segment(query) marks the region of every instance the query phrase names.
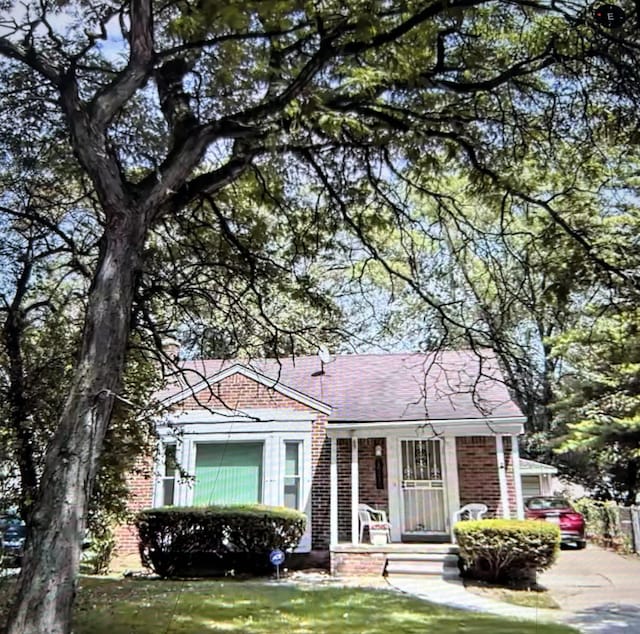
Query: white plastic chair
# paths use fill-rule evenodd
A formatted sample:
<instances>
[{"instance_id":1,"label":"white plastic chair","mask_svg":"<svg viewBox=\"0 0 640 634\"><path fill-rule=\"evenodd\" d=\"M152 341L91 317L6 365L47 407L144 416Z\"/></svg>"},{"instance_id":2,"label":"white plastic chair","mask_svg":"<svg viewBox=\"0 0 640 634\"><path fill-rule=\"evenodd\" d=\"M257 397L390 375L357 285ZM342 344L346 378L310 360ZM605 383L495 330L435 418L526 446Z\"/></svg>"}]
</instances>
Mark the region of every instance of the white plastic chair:
<instances>
[{"instance_id":1,"label":"white plastic chair","mask_svg":"<svg viewBox=\"0 0 640 634\"><path fill-rule=\"evenodd\" d=\"M389 521L388 523L386 512L383 510L373 508L365 504L359 504L358 509L358 513L360 528L359 542L362 542L365 528L369 528L371 524L379 524L381 523L386 524L388 538L389 542L391 541L390 526Z\"/></svg>"},{"instance_id":2,"label":"white plastic chair","mask_svg":"<svg viewBox=\"0 0 640 634\"><path fill-rule=\"evenodd\" d=\"M453 514L453 524L461 520L466 514L467 519L474 520L481 519L484 514L488 511L487 505L480 503L470 503L461 508Z\"/></svg>"},{"instance_id":3,"label":"white plastic chair","mask_svg":"<svg viewBox=\"0 0 640 634\"><path fill-rule=\"evenodd\" d=\"M466 515L468 520L476 520L481 519L484 514L488 511L487 505L480 503L470 503L461 508L453 514L452 523L452 527L457 522L462 520ZM452 535L453 543L455 543L455 534Z\"/></svg>"},{"instance_id":4,"label":"white plastic chair","mask_svg":"<svg viewBox=\"0 0 640 634\"><path fill-rule=\"evenodd\" d=\"M490 508L485 504L472 503L474 504L466 504L458 511L453 514L453 523L459 522L466 514L467 519L474 520L482 519L482 517Z\"/></svg>"}]
</instances>

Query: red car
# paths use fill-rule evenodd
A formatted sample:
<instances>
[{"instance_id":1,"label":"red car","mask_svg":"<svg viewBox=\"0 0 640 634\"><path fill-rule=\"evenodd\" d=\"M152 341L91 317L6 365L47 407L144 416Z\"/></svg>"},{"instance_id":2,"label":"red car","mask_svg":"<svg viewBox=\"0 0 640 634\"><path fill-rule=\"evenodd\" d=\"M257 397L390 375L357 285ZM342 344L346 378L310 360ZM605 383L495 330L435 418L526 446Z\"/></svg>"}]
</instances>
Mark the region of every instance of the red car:
<instances>
[{"instance_id":1,"label":"red car","mask_svg":"<svg viewBox=\"0 0 640 634\"><path fill-rule=\"evenodd\" d=\"M560 528L562 544L574 543L579 550L586 547L584 517L572 507L568 500L560 497L553 497L539 496L527 499L525 503L525 518L530 519L538 519L557 524Z\"/></svg>"}]
</instances>

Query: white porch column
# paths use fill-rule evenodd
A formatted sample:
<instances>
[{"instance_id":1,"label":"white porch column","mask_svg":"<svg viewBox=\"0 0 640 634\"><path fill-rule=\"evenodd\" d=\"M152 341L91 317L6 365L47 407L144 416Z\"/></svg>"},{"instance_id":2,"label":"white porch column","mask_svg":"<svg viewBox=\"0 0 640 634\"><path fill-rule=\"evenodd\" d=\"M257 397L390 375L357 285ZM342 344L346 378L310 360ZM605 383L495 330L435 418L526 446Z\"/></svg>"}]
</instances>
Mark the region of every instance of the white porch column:
<instances>
[{"instance_id":1,"label":"white porch column","mask_svg":"<svg viewBox=\"0 0 640 634\"><path fill-rule=\"evenodd\" d=\"M448 515L446 525L453 542L453 514L460 508L458 471L456 441L456 437L451 436L443 438L444 448L445 474L445 506Z\"/></svg>"},{"instance_id":2,"label":"white porch column","mask_svg":"<svg viewBox=\"0 0 640 634\"><path fill-rule=\"evenodd\" d=\"M501 505L503 518L510 518L510 512L508 498L508 493L504 455L504 449L502 435L496 435L496 444L497 462L499 481Z\"/></svg>"},{"instance_id":3,"label":"white porch column","mask_svg":"<svg viewBox=\"0 0 640 634\"><path fill-rule=\"evenodd\" d=\"M520 468L520 462L518 436L513 434L511 437L511 452L513 473L516 501L516 507L517 519L524 519L523 495L522 490L522 484Z\"/></svg>"},{"instance_id":4,"label":"white porch column","mask_svg":"<svg viewBox=\"0 0 640 634\"><path fill-rule=\"evenodd\" d=\"M331 454L330 463L330 548L338 543L338 474L337 451L337 437L330 437Z\"/></svg>"},{"instance_id":5,"label":"white porch column","mask_svg":"<svg viewBox=\"0 0 640 634\"><path fill-rule=\"evenodd\" d=\"M358 515L359 493L358 451L358 441L357 437L351 437L351 504L352 510L351 530L352 544L359 544L359 524Z\"/></svg>"}]
</instances>

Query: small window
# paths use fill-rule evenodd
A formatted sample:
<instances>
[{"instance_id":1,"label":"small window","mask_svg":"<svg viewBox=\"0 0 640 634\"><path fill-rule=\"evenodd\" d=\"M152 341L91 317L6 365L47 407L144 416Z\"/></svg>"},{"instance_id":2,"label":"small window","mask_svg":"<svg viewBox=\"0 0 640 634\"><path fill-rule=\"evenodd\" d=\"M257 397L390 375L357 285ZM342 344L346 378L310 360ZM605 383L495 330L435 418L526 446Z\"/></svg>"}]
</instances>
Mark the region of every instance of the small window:
<instances>
[{"instance_id":1,"label":"small window","mask_svg":"<svg viewBox=\"0 0 640 634\"><path fill-rule=\"evenodd\" d=\"M162 478L162 499L161 497L162 506L170 506L174 504L175 487L177 467L177 449L176 444L164 444L164 464Z\"/></svg>"},{"instance_id":2,"label":"small window","mask_svg":"<svg viewBox=\"0 0 640 634\"><path fill-rule=\"evenodd\" d=\"M301 461L300 456L302 444L299 442L285 442L285 463L284 486L284 506L290 508L300 510L301 500Z\"/></svg>"}]
</instances>

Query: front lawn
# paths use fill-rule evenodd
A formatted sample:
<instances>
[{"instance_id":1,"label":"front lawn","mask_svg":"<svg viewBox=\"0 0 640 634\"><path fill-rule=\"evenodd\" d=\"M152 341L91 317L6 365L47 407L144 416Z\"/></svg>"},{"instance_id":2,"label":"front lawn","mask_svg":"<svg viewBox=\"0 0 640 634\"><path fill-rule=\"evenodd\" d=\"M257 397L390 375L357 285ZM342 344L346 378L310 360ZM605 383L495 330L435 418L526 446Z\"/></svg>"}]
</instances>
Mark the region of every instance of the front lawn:
<instances>
[{"instance_id":1,"label":"front lawn","mask_svg":"<svg viewBox=\"0 0 640 634\"><path fill-rule=\"evenodd\" d=\"M127 579L82 578L74 626L74 634L202 634L208 632L223 632L243 634L292 633L306 633L341 634L345 632L376 634L420 633L447 634L544 634L568 634L576 630L563 626L511 621L497 617L463 612L438 606L392 592L354 588L298 586L252 581L171 581Z\"/></svg>"},{"instance_id":2,"label":"front lawn","mask_svg":"<svg viewBox=\"0 0 640 634\"><path fill-rule=\"evenodd\" d=\"M559 609L560 607L557 602L553 599L549 592L542 588L515 587L506 587L475 580L465 580L464 585L468 591L481 596L485 596L494 600L521 606L542 609Z\"/></svg>"}]
</instances>

